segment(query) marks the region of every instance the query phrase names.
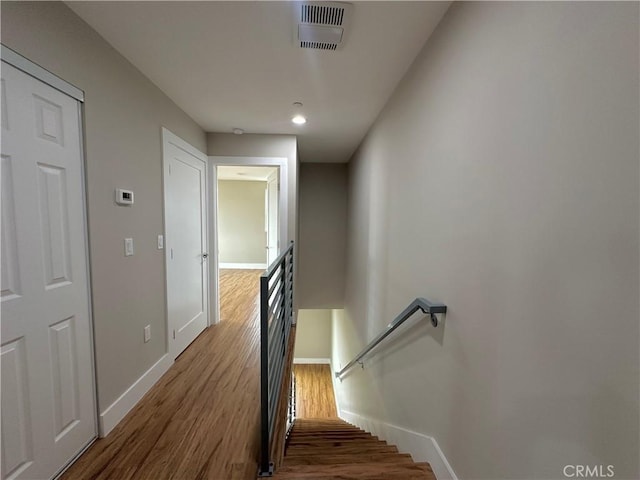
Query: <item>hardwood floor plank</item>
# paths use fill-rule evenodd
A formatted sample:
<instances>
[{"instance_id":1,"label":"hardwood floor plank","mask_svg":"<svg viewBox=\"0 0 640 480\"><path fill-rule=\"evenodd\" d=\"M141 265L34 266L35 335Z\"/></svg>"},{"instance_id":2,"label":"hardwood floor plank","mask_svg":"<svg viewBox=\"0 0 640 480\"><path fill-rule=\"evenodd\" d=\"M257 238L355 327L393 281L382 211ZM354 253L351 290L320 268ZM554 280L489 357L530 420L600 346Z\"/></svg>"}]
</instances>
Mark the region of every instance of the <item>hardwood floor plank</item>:
<instances>
[{"instance_id":1,"label":"hardwood floor plank","mask_svg":"<svg viewBox=\"0 0 640 480\"><path fill-rule=\"evenodd\" d=\"M220 304L221 322L204 331L179 357L170 369L107 438L98 440L63 476L63 480L92 479L134 480L189 479L256 479L259 445L259 277L262 272L257 270L220 270Z\"/></svg>"}]
</instances>

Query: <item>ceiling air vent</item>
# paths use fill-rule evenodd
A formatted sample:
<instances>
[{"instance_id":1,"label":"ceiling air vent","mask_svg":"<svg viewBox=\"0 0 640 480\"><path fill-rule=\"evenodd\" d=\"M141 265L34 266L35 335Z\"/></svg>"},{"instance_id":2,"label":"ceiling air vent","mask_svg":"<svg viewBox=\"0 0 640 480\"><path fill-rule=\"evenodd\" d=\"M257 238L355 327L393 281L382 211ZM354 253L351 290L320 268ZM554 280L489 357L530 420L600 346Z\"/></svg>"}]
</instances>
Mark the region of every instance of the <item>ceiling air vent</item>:
<instances>
[{"instance_id":1,"label":"ceiling air vent","mask_svg":"<svg viewBox=\"0 0 640 480\"><path fill-rule=\"evenodd\" d=\"M297 10L295 30L297 43L300 48L327 50L338 50L343 46L350 17L352 5L347 3L323 2L304 2L297 4L300 10Z\"/></svg>"}]
</instances>

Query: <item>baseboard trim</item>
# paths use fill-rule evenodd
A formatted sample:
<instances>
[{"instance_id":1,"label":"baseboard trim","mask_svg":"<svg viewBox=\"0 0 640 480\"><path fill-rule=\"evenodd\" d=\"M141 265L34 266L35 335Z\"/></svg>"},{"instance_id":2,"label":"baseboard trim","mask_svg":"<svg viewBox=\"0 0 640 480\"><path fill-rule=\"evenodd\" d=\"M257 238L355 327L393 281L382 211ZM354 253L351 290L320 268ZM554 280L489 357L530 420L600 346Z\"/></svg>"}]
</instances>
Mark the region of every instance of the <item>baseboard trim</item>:
<instances>
[{"instance_id":1,"label":"baseboard trim","mask_svg":"<svg viewBox=\"0 0 640 480\"><path fill-rule=\"evenodd\" d=\"M329 358L294 358L293 361L294 364L331 364L331 362Z\"/></svg>"},{"instance_id":2,"label":"baseboard trim","mask_svg":"<svg viewBox=\"0 0 640 480\"><path fill-rule=\"evenodd\" d=\"M219 269L256 269L265 270L268 266L267 264L257 263L219 263Z\"/></svg>"},{"instance_id":3,"label":"baseboard trim","mask_svg":"<svg viewBox=\"0 0 640 480\"><path fill-rule=\"evenodd\" d=\"M458 480L457 476L434 438L423 434L344 410L339 411L340 418L365 430L392 444L396 445L401 452L410 453L416 462L429 462L437 479L442 480Z\"/></svg>"},{"instance_id":4,"label":"baseboard trim","mask_svg":"<svg viewBox=\"0 0 640 480\"><path fill-rule=\"evenodd\" d=\"M171 366L174 363L169 354L165 354L137 380L115 401L99 415L99 435L101 438L107 436L113 429L133 408Z\"/></svg>"}]
</instances>

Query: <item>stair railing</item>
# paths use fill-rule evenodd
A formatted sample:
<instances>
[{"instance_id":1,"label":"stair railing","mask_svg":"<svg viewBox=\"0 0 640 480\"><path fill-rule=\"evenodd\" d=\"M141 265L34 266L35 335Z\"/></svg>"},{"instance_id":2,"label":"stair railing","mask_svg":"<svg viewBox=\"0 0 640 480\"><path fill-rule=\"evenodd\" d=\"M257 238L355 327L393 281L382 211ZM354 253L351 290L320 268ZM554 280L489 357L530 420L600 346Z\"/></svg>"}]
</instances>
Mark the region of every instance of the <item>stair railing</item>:
<instances>
[{"instance_id":1,"label":"stair railing","mask_svg":"<svg viewBox=\"0 0 640 480\"><path fill-rule=\"evenodd\" d=\"M286 430L288 436L288 433L292 427L296 417L296 399L297 393L296 382L296 378L293 373L291 376L291 381L287 414L287 423Z\"/></svg>"},{"instance_id":2,"label":"stair railing","mask_svg":"<svg viewBox=\"0 0 640 480\"><path fill-rule=\"evenodd\" d=\"M415 313L420 310L423 313L430 316L431 322L434 327L437 327L438 321L436 314L445 314L447 310L447 306L441 303L434 303L422 298L417 298L408 306L376 337L351 361L343 368L334 374L337 378L341 378L343 374L357 364L362 364L362 359L381 342Z\"/></svg>"},{"instance_id":3,"label":"stair railing","mask_svg":"<svg viewBox=\"0 0 640 480\"><path fill-rule=\"evenodd\" d=\"M273 475L272 446L277 441L274 437L282 391L288 389L283 380L286 368L289 341L293 320L293 300L294 246L292 241L290 246L274 261L261 277L260 282L261 387L261 449L259 471L259 476L269 476Z\"/></svg>"}]
</instances>

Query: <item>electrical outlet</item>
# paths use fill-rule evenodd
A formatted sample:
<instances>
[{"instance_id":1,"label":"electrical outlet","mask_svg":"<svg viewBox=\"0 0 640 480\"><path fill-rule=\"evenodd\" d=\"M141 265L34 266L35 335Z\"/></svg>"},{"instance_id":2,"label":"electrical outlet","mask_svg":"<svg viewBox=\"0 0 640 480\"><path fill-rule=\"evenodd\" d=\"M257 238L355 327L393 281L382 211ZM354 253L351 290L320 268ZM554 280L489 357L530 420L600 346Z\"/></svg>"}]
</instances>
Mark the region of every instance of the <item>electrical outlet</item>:
<instances>
[{"instance_id":1,"label":"electrical outlet","mask_svg":"<svg viewBox=\"0 0 640 480\"><path fill-rule=\"evenodd\" d=\"M148 325L144 327L144 342L146 343L150 341L151 335L150 325Z\"/></svg>"}]
</instances>

